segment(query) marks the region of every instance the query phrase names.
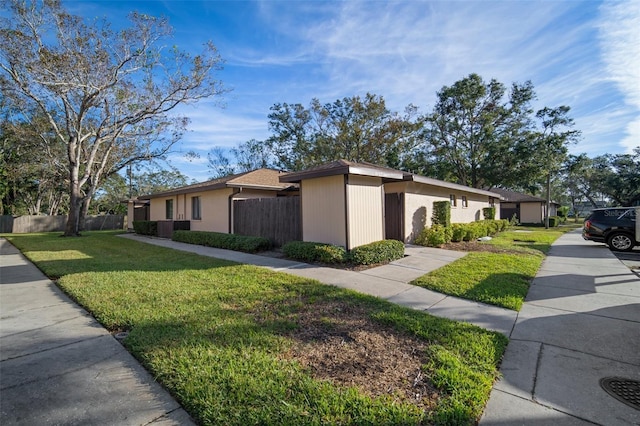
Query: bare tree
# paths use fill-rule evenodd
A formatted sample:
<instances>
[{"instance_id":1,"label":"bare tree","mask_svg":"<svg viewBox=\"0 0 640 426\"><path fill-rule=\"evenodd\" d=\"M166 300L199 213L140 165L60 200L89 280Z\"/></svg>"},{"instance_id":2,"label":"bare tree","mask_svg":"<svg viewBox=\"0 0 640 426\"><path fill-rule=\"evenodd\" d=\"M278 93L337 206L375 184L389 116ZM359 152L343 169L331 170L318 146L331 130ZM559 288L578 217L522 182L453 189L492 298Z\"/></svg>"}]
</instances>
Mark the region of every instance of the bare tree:
<instances>
[{"instance_id":1,"label":"bare tree","mask_svg":"<svg viewBox=\"0 0 640 426\"><path fill-rule=\"evenodd\" d=\"M65 236L78 235L91 199L105 178L132 163L164 156L179 139L189 120L175 113L179 105L218 95L224 92L221 83L214 78L214 73L221 69L222 61L213 44L208 42L200 55L192 55L175 47L168 47L163 44L173 33L166 19L133 13L129 17L131 26L115 32L104 18L87 23L80 17L66 13L58 0L2 0L2 5L12 13L0 21L0 88L14 110L23 111L19 119L28 119L27 111L35 107L46 117L52 132L66 147L70 207Z\"/></svg>"}]
</instances>

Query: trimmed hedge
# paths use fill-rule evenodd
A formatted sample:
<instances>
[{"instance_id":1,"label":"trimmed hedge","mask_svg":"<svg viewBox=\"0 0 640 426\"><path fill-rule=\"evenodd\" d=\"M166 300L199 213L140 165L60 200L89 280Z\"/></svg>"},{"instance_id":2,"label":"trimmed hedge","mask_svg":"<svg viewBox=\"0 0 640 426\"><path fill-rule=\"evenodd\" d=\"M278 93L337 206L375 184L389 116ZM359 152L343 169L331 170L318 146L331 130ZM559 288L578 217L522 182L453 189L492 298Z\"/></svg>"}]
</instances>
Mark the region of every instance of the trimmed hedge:
<instances>
[{"instance_id":1,"label":"trimmed hedge","mask_svg":"<svg viewBox=\"0 0 640 426\"><path fill-rule=\"evenodd\" d=\"M483 214L483 218L486 220L495 220L496 210L496 208L494 207L487 207L482 209Z\"/></svg>"},{"instance_id":2,"label":"trimmed hedge","mask_svg":"<svg viewBox=\"0 0 640 426\"><path fill-rule=\"evenodd\" d=\"M206 246L250 253L267 250L271 248L271 242L267 238L214 232L198 231L190 231L178 230L173 232L172 240L175 241Z\"/></svg>"},{"instance_id":3,"label":"trimmed hedge","mask_svg":"<svg viewBox=\"0 0 640 426\"><path fill-rule=\"evenodd\" d=\"M451 213L451 205L450 201L434 201L433 206L432 223L434 224L441 225L446 227L450 227Z\"/></svg>"},{"instance_id":4,"label":"trimmed hedge","mask_svg":"<svg viewBox=\"0 0 640 426\"><path fill-rule=\"evenodd\" d=\"M157 236L157 221L133 221L133 227L136 234L144 235Z\"/></svg>"},{"instance_id":5,"label":"trimmed hedge","mask_svg":"<svg viewBox=\"0 0 640 426\"><path fill-rule=\"evenodd\" d=\"M285 255L290 258L306 261L328 263L343 263L347 261L348 257L346 250L343 247L324 243L296 241L292 241L285 244L282 248Z\"/></svg>"},{"instance_id":6,"label":"trimmed hedge","mask_svg":"<svg viewBox=\"0 0 640 426\"><path fill-rule=\"evenodd\" d=\"M472 241L485 236L492 236L507 229L510 224L509 220L503 219L501 220L485 220L468 223L455 223L448 227L436 224L429 228L423 229L415 241L416 244L433 247L438 247L449 242Z\"/></svg>"},{"instance_id":7,"label":"trimmed hedge","mask_svg":"<svg viewBox=\"0 0 640 426\"><path fill-rule=\"evenodd\" d=\"M353 248L350 253L351 261L356 264L365 265L387 262L402 258L404 255L404 243L396 240L382 240Z\"/></svg>"}]
</instances>

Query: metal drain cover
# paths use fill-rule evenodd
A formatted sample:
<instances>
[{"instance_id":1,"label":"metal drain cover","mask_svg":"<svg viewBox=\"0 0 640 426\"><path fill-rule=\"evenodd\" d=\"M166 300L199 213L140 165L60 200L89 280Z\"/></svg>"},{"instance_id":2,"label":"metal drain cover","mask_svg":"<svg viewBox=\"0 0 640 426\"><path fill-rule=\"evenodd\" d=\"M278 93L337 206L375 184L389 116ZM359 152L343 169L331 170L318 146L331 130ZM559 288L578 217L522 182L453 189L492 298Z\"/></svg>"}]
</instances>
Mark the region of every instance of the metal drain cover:
<instances>
[{"instance_id":1,"label":"metal drain cover","mask_svg":"<svg viewBox=\"0 0 640 426\"><path fill-rule=\"evenodd\" d=\"M605 391L618 400L631 407L640 410L640 381L616 377L608 377L600 380L600 385Z\"/></svg>"}]
</instances>

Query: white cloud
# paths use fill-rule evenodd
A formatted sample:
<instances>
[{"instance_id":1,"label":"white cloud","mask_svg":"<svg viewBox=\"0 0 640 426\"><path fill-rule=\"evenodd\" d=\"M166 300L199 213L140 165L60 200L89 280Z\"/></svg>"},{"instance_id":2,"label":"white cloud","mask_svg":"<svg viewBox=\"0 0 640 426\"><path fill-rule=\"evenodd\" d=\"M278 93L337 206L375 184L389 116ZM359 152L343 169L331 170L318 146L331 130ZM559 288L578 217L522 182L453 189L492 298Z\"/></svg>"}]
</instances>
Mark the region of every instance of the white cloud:
<instances>
[{"instance_id":1,"label":"white cloud","mask_svg":"<svg viewBox=\"0 0 640 426\"><path fill-rule=\"evenodd\" d=\"M624 2L604 2L600 9L601 15L600 28L600 43L609 79L616 84L625 102L635 110L635 118L629 121L625 129L625 138L619 143L625 148L627 152L631 152L634 147L640 146L640 2L632 0Z\"/></svg>"}]
</instances>

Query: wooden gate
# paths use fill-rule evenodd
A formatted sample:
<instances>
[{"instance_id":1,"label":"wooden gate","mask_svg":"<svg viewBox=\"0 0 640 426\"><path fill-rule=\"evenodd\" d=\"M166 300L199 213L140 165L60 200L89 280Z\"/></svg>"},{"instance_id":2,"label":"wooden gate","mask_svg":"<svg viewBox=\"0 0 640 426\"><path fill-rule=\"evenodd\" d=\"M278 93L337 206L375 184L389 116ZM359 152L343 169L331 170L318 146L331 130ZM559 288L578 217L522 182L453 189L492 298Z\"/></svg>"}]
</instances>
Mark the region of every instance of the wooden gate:
<instances>
[{"instance_id":1,"label":"wooden gate","mask_svg":"<svg viewBox=\"0 0 640 426\"><path fill-rule=\"evenodd\" d=\"M385 196L385 238L397 240L404 242L405 235L404 234L404 193L387 193Z\"/></svg>"},{"instance_id":2,"label":"wooden gate","mask_svg":"<svg viewBox=\"0 0 640 426\"><path fill-rule=\"evenodd\" d=\"M265 237L270 239L275 245L279 246L287 242L302 239L300 196L238 200L234 200L233 213L233 234Z\"/></svg>"}]
</instances>

